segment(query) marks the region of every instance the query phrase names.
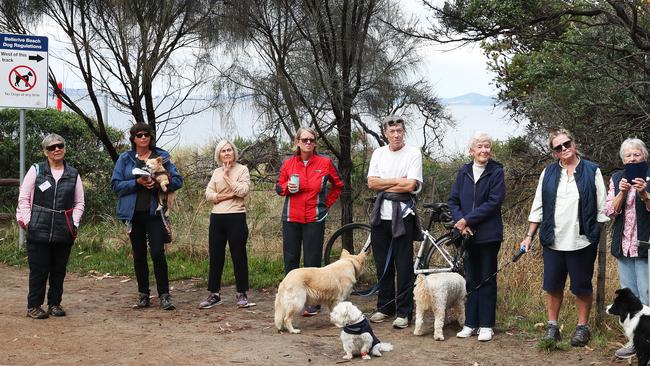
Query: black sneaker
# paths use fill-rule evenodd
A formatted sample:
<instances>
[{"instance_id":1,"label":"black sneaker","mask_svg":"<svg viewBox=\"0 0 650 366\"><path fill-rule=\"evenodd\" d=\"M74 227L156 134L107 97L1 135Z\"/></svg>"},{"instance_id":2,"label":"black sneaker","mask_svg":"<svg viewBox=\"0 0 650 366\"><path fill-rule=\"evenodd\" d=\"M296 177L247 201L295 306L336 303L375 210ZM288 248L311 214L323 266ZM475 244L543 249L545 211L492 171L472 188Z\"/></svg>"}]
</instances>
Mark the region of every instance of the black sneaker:
<instances>
[{"instance_id":1,"label":"black sneaker","mask_svg":"<svg viewBox=\"0 0 650 366\"><path fill-rule=\"evenodd\" d=\"M174 310L176 306L172 303L170 294L166 293L161 295L160 296L160 305L161 309L166 310Z\"/></svg>"},{"instance_id":2,"label":"black sneaker","mask_svg":"<svg viewBox=\"0 0 650 366\"><path fill-rule=\"evenodd\" d=\"M318 314L320 310L320 305L315 305L317 306L308 306L304 308L303 313L303 317L309 317L314 316Z\"/></svg>"},{"instance_id":3,"label":"black sneaker","mask_svg":"<svg viewBox=\"0 0 650 366\"><path fill-rule=\"evenodd\" d=\"M578 325L575 330L572 336L571 341L571 345L575 347L583 347L587 345L590 340L590 331L587 325Z\"/></svg>"},{"instance_id":4,"label":"black sneaker","mask_svg":"<svg viewBox=\"0 0 650 366\"><path fill-rule=\"evenodd\" d=\"M62 308L60 305L49 305L48 308L48 314L57 317L62 317L66 315L66 313Z\"/></svg>"},{"instance_id":5,"label":"black sneaker","mask_svg":"<svg viewBox=\"0 0 650 366\"><path fill-rule=\"evenodd\" d=\"M134 309L147 308L150 306L150 298L148 294L140 293L139 296L138 300L133 306Z\"/></svg>"},{"instance_id":6,"label":"black sneaker","mask_svg":"<svg viewBox=\"0 0 650 366\"><path fill-rule=\"evenodd\" d=\"M551 340L560 341L561 339L561 334L560 330L558 326L554 324L547 324L546 327L546 332L544 336L543 335L542 340Z\"/></svg>"},{"instance_id":7,"label":"black sneaker","mask_svg":"<svg viewBox=\"0 0 650 366\"><path fill-rule=\"evenodd\" d=\"M222 301L219 293L210 293L208 297L200 303L198 307L201 309L209 309L213 307L222 303Z\"/></svg>"},{"instance_id":8,"label":"black sneaker","mask_svg":"<svg viewBox=\"0 0 650 366\"><path fill-rule=\"evenodd\" d=\"M26 316L29 317L33 319L45 319L49 317L49 314L42 309L41 306L36 306L38 307L29 308L27 312Z\"/></svg>"}]
</instances>

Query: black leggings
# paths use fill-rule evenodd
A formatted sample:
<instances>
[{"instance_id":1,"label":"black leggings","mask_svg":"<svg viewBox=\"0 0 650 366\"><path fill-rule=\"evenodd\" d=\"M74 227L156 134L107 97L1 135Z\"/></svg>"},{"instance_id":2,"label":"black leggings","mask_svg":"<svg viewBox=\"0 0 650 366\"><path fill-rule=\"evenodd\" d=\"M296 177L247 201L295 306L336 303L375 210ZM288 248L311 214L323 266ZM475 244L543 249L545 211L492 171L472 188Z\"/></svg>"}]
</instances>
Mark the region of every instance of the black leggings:
<instances>
[{"instance_id":1,"label":"black leggings","mask_svg":"<svg viewBox=\"0 0 650 366\"><path fill-rule=\"evenodd\" d=\"M130 234L135 272L138 284L138 292L145 294L150 294L149 285L149 270L147 260L147 240L152 260L157 288L158 295L169 293L168 267L165 254L164 241L164 226L161 217L157 215L152 216L147 212L142 212L136 211L133 217L132 224L132 230Z\"/></svg>"},{"instance_id":2,"label":"black leggings","mask_svg":"<svg viewBox=\"0 0 650 366\"><path fill-rule=\"evenodd\" d=\"M209 250L210 264L208 280L208 290L211 292L220 292L221 281L225 260L225 248L228 242L232 259L237 291L241 293L248 291L249 287L248 268L246 246L249 232L247 226L245 213L217 214L212 213L210 217L209 236Z\"/></svg>"},{"instance_id":3,"label":"black leggings","mask_svg":"<svg viewBox=\"0 0 650 366\"><path fill-rule=\"evenodd\" d=\"M66 273L67 264L73 243L58 242L52 243L35 242L27 240L28 261L30 270L29 277L28 309L42 305L45 298L46 286L49 279L49 286L47 293L48 305L60 305L62 299L63 289L63 284Z\"/></svg>"}]
</instances>

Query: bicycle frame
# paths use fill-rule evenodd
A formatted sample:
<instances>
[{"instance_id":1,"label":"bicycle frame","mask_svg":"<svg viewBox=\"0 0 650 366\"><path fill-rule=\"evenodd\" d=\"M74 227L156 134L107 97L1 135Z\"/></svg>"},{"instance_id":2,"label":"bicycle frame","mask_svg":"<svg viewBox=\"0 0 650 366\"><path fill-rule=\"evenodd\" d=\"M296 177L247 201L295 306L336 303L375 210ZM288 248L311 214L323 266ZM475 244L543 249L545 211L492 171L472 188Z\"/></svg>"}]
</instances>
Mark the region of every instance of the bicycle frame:
<instances>
[{"instance_id":1,"label":"bicycle frame","mask_svg":"<svg viewBox=\"0 0 650 366\"><path fill-rule=\"evenodd\" d=\"M438 243L429 232L428 230L422 230L422 234L424 235L424 240L420 242L418 252L414 264L414 274L428 274L433 273L452 272L454 268L454 259L447 249ZM430 242L433 247L435 247L435 250L439 252L442 257L447 263L449 267L439 268L426 268L420 269L418 268L420 263L424 258L426 243Z\"/></svg>"}]
</instances>

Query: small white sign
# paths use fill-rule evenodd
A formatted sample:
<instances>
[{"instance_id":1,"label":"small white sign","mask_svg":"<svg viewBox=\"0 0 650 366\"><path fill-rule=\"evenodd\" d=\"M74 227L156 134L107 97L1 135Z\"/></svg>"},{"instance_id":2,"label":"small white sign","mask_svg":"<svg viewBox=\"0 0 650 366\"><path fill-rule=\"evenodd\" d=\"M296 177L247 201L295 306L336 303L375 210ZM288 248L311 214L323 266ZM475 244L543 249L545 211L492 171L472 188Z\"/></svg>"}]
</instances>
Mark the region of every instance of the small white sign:
<instances>
[{"instance_id":1,"label":"small white sign","mask_svg":"<svg viewBox=\"0 0 650 366\"><path fill-rule=\"evenodd\" d=\"M40 36L8 34L0 34L0 107L29 108L46 108L48 99L48 38Z\"/></svg>"}]
</instances>

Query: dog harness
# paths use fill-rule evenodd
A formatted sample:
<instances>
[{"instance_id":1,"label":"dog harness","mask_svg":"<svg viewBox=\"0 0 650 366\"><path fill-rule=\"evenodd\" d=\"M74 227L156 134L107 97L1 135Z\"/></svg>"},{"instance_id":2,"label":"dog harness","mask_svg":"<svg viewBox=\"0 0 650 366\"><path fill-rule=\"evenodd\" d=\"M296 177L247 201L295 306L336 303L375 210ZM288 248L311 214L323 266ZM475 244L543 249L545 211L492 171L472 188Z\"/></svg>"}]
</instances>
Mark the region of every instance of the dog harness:
<instances>
[{"instance_id":1,"label":"dog harness","mask_svg":"<svg viewBox=\"0 0 650 366\"><path fill-rule=\"evenodd\" d=\"M380 341L375 335L367 319L365 317L362 321L355 324L347 325L343 328L343 331L348 334L356 335L360 335L364 333L369 333L373 339L371 349L376 345L380 343Z\"/></svg>"}]
</instances>

